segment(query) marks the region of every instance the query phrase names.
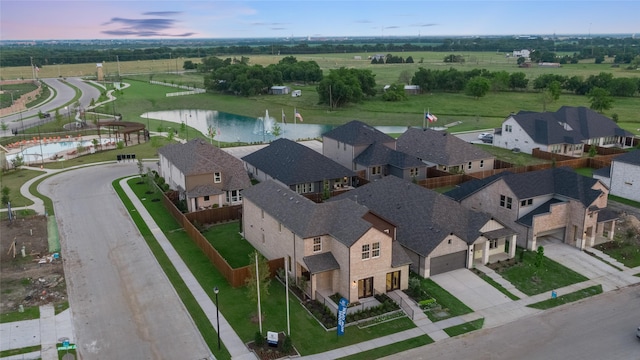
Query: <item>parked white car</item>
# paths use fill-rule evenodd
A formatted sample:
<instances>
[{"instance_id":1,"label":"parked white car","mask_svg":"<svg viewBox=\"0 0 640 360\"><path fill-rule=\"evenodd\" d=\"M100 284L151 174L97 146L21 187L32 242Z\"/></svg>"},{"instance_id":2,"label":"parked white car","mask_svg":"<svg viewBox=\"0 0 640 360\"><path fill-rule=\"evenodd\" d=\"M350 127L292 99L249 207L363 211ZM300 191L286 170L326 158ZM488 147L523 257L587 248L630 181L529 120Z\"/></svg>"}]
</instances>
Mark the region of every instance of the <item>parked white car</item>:
<instances>
[{"instance_id":1,"label":"parked white car","mask_svg":"<svg viewBox=\"0 0 640 360\"><path fill-rule=\"evenodd\" d=\"M478 139L481 139L487 136L488 135L493 135L492 133L484 132L482 134L481 132L478 136Z\"/></svg>"}]
</instances>

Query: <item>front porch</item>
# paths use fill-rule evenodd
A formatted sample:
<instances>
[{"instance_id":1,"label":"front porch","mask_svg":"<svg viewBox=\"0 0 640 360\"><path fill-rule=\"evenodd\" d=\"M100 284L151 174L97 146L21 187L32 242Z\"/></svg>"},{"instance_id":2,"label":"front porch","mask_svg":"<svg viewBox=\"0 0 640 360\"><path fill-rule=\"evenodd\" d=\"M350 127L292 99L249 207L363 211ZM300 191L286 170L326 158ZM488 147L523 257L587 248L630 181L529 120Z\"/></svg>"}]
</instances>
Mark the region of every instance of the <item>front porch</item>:
<instances>
[{"instance_id":1,"label":"front porch","mask_svg":"<svg viewBox=\"0 0 640 360\"><path fill-rule=\"evenodd\" d=\"M480 239L470 246L470 251L472 258L468 263L470 267L475 264L479 264L484 265L513 258L515 256L516 246L516 236L517 236L513 230L508 228L503 228L484 233ZM486 241L479 241L484 238Z\"/></svg>"}]
</instances>

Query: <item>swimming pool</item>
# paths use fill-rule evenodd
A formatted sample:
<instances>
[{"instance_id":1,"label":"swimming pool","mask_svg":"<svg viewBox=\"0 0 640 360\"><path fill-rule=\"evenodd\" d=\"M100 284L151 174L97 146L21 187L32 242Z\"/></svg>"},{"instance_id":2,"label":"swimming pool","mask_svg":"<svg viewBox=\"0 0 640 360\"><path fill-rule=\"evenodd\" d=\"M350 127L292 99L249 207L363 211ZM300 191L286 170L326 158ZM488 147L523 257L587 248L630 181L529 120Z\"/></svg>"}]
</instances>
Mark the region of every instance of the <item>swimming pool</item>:
<instances>
[{"instance_id":1,"label":"swimming pool","mask_svg":"<svg viewBox=\"0 0 640 360\"><path fill-rule=\"evenodd\" d=\"M93 140L85 140L83 141L63 141L51 143L42 143L42 146L38 143L33 143L25 145L20 152L9 155L7 155L7 161L11 161L18 155L22 156L25 164L29 164L33 162L40 162L42 156L45 160L52 159L57 153L65 152L76 151L80 144L87 149L93 146ZM115 141L115 139L103 138L99 141L104 145Z\"/></svg>"}]
</instances>

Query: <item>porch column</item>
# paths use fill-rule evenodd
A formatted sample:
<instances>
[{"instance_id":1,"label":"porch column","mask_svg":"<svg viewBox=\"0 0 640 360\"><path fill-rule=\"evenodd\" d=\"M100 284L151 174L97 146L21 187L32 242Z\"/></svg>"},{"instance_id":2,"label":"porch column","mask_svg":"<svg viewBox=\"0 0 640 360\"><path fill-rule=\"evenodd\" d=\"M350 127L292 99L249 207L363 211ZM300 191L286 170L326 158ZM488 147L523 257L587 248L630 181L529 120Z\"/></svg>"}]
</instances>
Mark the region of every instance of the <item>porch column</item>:
<instances>
[{"instance_id":1,"label":"porch column","mask_svg":"<svg viewBox=\"0 0 640 360\"><path fill-rule=\"evenodd\" d=\"M470 245L468 246L467 255L467 269L471 269L473 268L474 258L474 245Z\"/></svg>"},{"instance_id":2,"label":"porch column","mask_svg":"<svg viewBox=\"0 0 640 360\"><path fill-rule=\"evenodd\" d=\"M189 202L191 206L190 207L189 211L196 211L197 209L196 210L195 200L196 200L195 198L191 198L190 202Z\"/></svg>"},{"instance_id":3,"label":"porch column","mask_svg":"<svg viewBox=\"0 0 640 360\"><path fill-rule=\"evenodd\" d=\"M489 261L489 254L490 240L486 241L485 241L483 249L482 258L482 264L484 265L488 263Z\"/></svg>"},{"instance_id":4,"label":"porch column","mask_svg":"<svg viewBox=\"0 0 640 360\"><path fill-rule=\"evenodd\" d=\"M509 243L509 258L513 258L515 257L516 249L517 235L513 234L515 235L512 235L510 240Z\"/></svg>"},{"instance_id":5,"label":"porch column","mask_svg":"<svg viewBox=\"0 0 640 360\"><path fill-rule=\"evenodd\" d=\"M534 234L532 238L532 241L530 242L530 246L528 250L535 251L537 248L536 243L537 245L537 235Z\"/></svg>"},{"instance_id":6,"label":"porch column","mask_svg":"<svg viewBox=\"0 0 640 360\"><path fill-rule=\"evenodd\" d=\"M612 220L610 223L610 231L608 233L608 238L609 240L613 240L614 236L615 226L616 220Z\"/></svg>"},{"instance_id":7,"label":"porch column","mask_svg":"<svg viewBox=\"0 0 640 360\"><path fill-rule=\"evenodd\" d=\"M589 240L589 247L593 247L595 244L596 231L592 231Z\"/></svg>"}]
</instances>

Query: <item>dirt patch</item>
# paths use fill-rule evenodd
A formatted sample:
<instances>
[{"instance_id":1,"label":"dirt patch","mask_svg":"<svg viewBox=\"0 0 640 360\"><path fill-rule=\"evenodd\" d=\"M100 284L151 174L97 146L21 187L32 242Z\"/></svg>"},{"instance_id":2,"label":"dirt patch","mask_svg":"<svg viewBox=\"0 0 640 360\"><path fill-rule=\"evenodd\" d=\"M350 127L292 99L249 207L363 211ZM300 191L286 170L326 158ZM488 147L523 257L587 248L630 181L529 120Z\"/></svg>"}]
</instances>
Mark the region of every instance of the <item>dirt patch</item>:
<instances>
[{"instance_id":1,"label":"dirt patch","mask_svg":"<svg viewBox=\"0 0 640 360\"><path fill-rule=\"evenodd\" d=\"M11 223L7 220L0 222L0 284L1 294L0 313L16 312L21 304L26 307L43 305L49 303L59 304L67 300L66 286L63 267L61 259L52 259L52 255L48 251L47 219L43 215L16 219ZM12 245L15 242L15 257ZM25 256L21 256L23 247Z\"/></svg>"}]
</instances>

